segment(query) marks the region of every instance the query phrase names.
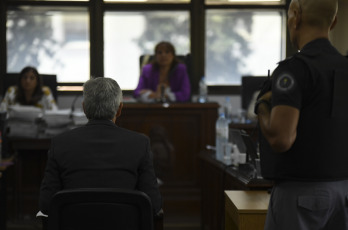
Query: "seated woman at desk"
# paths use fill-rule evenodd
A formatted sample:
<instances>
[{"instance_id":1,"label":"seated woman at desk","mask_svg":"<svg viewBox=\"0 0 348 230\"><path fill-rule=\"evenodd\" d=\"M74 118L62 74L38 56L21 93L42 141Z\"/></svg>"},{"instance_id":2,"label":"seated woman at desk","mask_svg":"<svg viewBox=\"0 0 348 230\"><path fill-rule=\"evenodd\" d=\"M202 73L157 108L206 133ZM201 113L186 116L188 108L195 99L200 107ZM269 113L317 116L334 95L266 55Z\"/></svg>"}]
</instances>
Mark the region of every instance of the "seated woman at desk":
<instances>
[{"instance_id":1,"label":"seated woman at desk","mask_svg":"<svg viewBox=\"0 0 348 230\"><path fill-rule=\"evenodd\" d=\"M56 110L58 109L50 88L46 86L43 86L42 80L36 68L28 66L23 69L20 73L17 85L9 87L1 103L0 111L7 111L9 106L14 105L29 105L41 108L45 110Z\"/></svg>"},{"instance_id":2,"label":"seated woman at desk","mask_svg":"<svg viewBox=\"0 0 348 230\"><path fill-rule=\"evenodd\" d=\"M165 101L180 102L189 101L191 91L190 84L186 66L177 59L174 46L171 43L162 41L155 46L155 55L154 61L144 66L140 77L138 85L134 92L134 97L143 102Z\"/></svg>"}]
</instances>

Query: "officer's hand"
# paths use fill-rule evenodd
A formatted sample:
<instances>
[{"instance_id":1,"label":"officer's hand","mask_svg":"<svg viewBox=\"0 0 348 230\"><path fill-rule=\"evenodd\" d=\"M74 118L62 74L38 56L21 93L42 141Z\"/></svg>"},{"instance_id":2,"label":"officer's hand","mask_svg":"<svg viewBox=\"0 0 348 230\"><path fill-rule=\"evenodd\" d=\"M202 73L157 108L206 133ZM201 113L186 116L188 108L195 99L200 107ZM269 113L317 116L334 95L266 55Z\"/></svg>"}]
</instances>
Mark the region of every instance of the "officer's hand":
<instances>
[{"instance_id":1,"label":"officer's hand","mask_svg":"<svg viewBox=\"0 0 348 230\"><path fill-rule=\"evenodd\" d=\"M272 80L270 79L266 79L268 80L265 80L258 96L257 99L259 99L266 93L272 90Z\"/></svg>"},{"instance_id":2,"label":"officer's hand","mask_svg":"<svg viewBox=\"0 0 348 230\"><path fill-rule=\"evenodd\" d=\"M267 92L262 96L257 100L265 100L270 102L271 101L272 91L269 91Z\"/></svg>"},{"instance_id":3,"label":"officer's hand","mask_svg":"<svg viewBox=\"0 0 348 230\"><path fill-rule=\"evenodd\" d=\"M258 109L259 105L263 103L267 105L268 109L271 110L271 101L272 91L268 91L259 98L257 100L255 104L254 111L255 114L258 114Z\"/></svg>"}]
</instances>

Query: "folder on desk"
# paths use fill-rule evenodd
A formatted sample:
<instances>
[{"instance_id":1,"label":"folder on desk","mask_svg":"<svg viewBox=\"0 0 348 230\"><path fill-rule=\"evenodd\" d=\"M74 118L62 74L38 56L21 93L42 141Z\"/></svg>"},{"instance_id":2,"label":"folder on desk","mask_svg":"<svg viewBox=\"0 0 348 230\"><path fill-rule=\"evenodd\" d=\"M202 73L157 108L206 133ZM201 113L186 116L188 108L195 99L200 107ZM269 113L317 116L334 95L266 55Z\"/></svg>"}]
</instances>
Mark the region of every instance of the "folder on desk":
<instances>
[{"instance_id":1,"label":"folder on desk","mask_svg":"<svg viewBox=\"0 0 348 230\"><path fill-rule=\"evenodd\" d=\"M67 126L72 124L71 111L70 109L66 109L64 110L46 111L45 112L43 116L43 119L48 127L60 127Z\"/></svg>"}]
</instances>

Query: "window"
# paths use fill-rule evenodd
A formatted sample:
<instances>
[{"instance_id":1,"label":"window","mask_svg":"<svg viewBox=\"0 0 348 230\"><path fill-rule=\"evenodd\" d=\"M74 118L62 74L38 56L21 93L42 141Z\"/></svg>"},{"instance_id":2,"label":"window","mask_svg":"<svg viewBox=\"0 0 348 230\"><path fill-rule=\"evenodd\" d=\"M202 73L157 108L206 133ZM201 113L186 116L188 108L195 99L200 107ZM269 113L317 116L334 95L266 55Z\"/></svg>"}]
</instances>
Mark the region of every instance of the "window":
<instances>
[{"instance_id":1,"label":"window","mask_svg":"<svg viewBox=\"0 0 348 230\"><path fill-rule=\"evenodd\" d=\"M246 75L267 75L268 70L273 70L278 62L285 57L285 26L284 24L285 12L281 10L207 10L206 14L205 67L206 80L208 85L241 85L241 76Z\"/></svg>"},{"instance_id":2,"label":"window","mask_svg":"<svg viewBox=\"0 0 348 230\"><path fill-rule=\"evenodd\" d=\"M217 93L238 93L236 86L240 85L241 75L266 75L268 70L273 70L277 62L285 57L286 38L285 34L286 26L285 0L174 0L54 0L8 0L3 3L6 14L1 21L7 33L0 38L7 40L0 43L0 55L7 56L6 62L0 62L0 72L17 72L27 65L36 66L41 74L57 74L59 86L82 85L91 75L111 77L117 80L124 90L133 90L137 85L140 73L139 56L145 54L153 54L154 46L160 41L165 40L173 43L179 55L192 54L191 79L193 92L197 93L199 80L204 74L208 82L209 88L215 88ZM225 88L233 85L234 91Z\"/></svg>"},{"instance_id":3,"label":"window","mask_svg":"<svg viewBox=\"0 0 348 230\"><path fill-rule=\"evenodd\" d=\"M41 1L43 2L48 1L46 2L50 1L54 1L59 2L59 1L64 2L62 1L69 2L86 2L91 0L18 0L21 1L29 2L36 1ZM14 1L19 1L17 0L8 0L8 1L12 2L10 1L16 2Z\"/></svg>"},{"instance_id":4,"label":"window","mask_svg":"<svg viewBox=\"0 0 348 230\"><path fill-rule=\"evenodd\" d=\"M139 57L144 54L153 54L155 45L161 41L169 41L175 46L177 54L187 55L190 51L189 16L189 12L177 11L147 11L145 12L106 12L104 18L104 75L115 79L120 85L121 89L132 90L137 86L140 73L140 68Z\"/></svg>"},{"instance_id":5,"label":"window","mask_svg":"<svg viewBox=\"0 0 348 230\"><path fill-rule=\"evenodd\" d=\"M104 0L104 2L119 2L132 3L136 2L149 3L177 3L190 2L190 0L127 0L129 1L125 0Z\"/></svg>"},{"instance_id":6,"label":"window","mask_svg":"<svg viewBox=\"0 0 348 230\"><path fill-rule=\"evenodd\" d=\"M18 7L11 7L7 13L7 72L18 72L24 67L28 65L36 67L40 73L47 74L57 74L57 82L84 82L89 79L90 62L89 55L89 40L88 13L87 8L70 8L54 7L32 6L22 6Z\"/></svg>"},{"instance_id":7,"label":"window","mask_svg":"<svg viewBox=\"0 0 348 230\"><path fill-rule=\"evenodd\" d=\"M220 3L229 4L261 4L259 5L268 4L266 5L275 4L284 4L285 0L205 0L207 4L222 4Z\"/></svg>"}]
</instances>

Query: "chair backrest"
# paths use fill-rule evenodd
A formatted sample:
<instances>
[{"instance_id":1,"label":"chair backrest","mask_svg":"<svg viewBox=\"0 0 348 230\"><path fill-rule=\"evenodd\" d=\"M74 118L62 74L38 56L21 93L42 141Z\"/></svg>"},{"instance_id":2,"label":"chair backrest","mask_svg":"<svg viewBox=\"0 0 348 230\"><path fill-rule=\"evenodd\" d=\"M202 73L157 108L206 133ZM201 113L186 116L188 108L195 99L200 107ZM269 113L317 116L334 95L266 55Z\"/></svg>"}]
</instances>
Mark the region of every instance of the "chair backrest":
<instances>
[{"instance_id":1,"label":"chair backrest","mask_svg":"<svg viewBox=\"0 0 348 230\"><path fill-rule=\"evenodd\" d=\"M57 79L56 75L48 74L40 74L41 77L43 81L43 85L47 86L50 88L55 99L57 102ZM16 85L19 77L19 73L6 73L3 79L2 85L2 89L3 95L4 96L9 86Z\"/></svg>"},{"instance_id":2,"label":"chair backrest","mask_svg":"<svg viewBox=\"0 0 348 230\"><path fill-rule=\"evenodd\" d=\"M139 56L140 71L141 70L143 66L149 63L154 60L154 55L146 54ZM188 72L188 74L190 74L191 60L191 54L186 54L188 55L176 55L176 57L186 65Z\"/></svg>"},{"instance_id":3,"label":"chair backrest","mask_svg":"<svg viewBox=\"0 0 348 230\"><path fill-rule=\"evenodd\" d=\"M64 190L57 193L53 196L49 210L48 225L48 230L64 230L68 229L75 230L104 230L108 229L147 230L153 230L153 218L152 205L149 197L144 193L139 191L122 189L95 188L89 189L78 189Z\"/></svg>"},{"instance_id":4,"label":"chair backrest","mask_svg":"<svg viewBox=\"0 0 348 230\"><path fill-rule=\"evenodd\" d=\"M247 110L248 107L250 102L252 99L253 95L256 91L261 90L261 88L264 82L267 78L266 76L242 76L241 95L241 99L242 109L243 109Z\"/></svg>"}]
</instances>

